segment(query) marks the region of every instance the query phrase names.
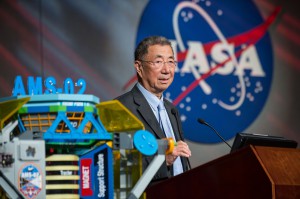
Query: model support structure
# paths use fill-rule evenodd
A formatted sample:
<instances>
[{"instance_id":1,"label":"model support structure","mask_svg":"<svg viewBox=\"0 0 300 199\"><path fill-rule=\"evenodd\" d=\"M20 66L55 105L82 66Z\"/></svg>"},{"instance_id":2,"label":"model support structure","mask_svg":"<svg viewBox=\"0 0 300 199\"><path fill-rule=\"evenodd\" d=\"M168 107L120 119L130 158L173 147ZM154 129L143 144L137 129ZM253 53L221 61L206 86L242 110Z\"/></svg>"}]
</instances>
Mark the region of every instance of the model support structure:
<instances>
[{"instance_id":1,"label":"model support structure","mask_svg":"<svg viewBox=\"0 0 300 199\"><path fill-rule=\"evenodd\" d=\"M47 95L19 96L0 99L0 197L5 198L26 198L30 199L37 198L47 199L56 198L145 198L143 192L164 160L166 151L170 151L175 144L169 140L155 140L152 134L144 130L143 124L119 102L115 100L100 103L99 99L93 95L73 94L51 94ZM157 155L146 171L142 173L141 155Z\"/></svg>"}]
</instances>

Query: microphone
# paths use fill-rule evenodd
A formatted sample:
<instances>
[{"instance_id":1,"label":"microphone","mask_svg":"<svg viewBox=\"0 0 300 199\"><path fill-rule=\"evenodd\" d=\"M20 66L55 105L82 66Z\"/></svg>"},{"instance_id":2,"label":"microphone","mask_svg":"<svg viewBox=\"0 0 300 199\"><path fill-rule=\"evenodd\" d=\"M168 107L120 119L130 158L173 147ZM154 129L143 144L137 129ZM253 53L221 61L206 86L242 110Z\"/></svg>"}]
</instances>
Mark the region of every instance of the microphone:
<instances>
[{"instance_id":1,"label":"microphone","mask_svg":"<svg viewBox=\"0 0 300 199\"><path fill-rule=\"evenodd\" d=\"M224 143L228 145L230 149L232 148L225 140L214 128L202 119L200 118L198 118L197 121L201 124L205 125L212 129L216 134Z\"/></svg>"},{"instance_id":2,"label":"microphone","mask_svg":"<svg viewBox=\"0 0 300 199\"><path fill-rule=\"evenodd\" d=\"M180 132L180 130L179 126L180 128L177 115L177 112L174 107L173 109L172 107L171 112L175 117L177 125L178 131L179 136L182 141L184 141L183 137ZM190 171L192 168L190 163L189 158L186 158L188 165Z\"/></svg>"},{"instance_id":3,"label":"microphone","mask_svg":"<svg viewBox=\"0 0 300 199\"><path fill-rule=\"evenodd\" d=\"M177 125L178 131L180 133L178 133L181 140L184 141L183 137L180 132L179 127L179 125L177 117L177 113L174 107L173 109L172 107L171 112L175 117Z\"/></svg>"},{"instance_id":4,"label":"microphone","mask_svg":"<svg viewBox=\"0 0 300 199\"><path fill-rule=\"evenodd\" d=\"M175 115L176 115L176 111L175 108L172 108L171 111L172 114Z\"/></svg>"}]
</instances>

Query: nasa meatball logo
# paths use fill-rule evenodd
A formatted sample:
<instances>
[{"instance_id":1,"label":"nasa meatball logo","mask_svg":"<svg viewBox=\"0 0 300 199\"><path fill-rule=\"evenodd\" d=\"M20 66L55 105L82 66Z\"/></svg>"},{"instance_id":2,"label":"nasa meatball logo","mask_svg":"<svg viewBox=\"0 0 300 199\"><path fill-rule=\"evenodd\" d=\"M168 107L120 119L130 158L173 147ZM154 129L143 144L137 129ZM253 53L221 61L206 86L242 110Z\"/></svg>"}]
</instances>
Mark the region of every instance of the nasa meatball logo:
<instances>
[{"instance_id":1,"label":"nasa meatball logo","mask_svg":"<svg viewBox=\"0 0 300 199\"><path fill-rule=\"evenodd\" d=\"M233 138L236 134L245 130L252 124L264 107L270 90L273 72L273 60L271 40L267 30L279 12L278 8L266 19L262 18L255 4L251 0L241 1L220 1L209 0L187 1L151 0L147 5L142 15L138 29L136 43L151 35L161 35L167 37L172 43L175 55L178 61L173 84L164 92L164 96L173 102L180 111L185 136L188 140L201 143L215 143L220 142L219 138L211 133L211 129L197 123L197 118L202 118L220 131L226 140Z\"/></svg>"}]
</instances>

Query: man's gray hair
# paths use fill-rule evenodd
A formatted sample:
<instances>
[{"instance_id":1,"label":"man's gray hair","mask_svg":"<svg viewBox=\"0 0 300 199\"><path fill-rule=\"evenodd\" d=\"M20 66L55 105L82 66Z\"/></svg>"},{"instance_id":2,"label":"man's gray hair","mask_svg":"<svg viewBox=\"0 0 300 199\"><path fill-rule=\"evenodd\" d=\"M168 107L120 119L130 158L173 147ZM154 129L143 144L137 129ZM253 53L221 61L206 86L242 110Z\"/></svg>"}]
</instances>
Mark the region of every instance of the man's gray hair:
<instances>
[{"instance_id":1,"label":"man's gray hair","mask_svg":"<svg viewBox=\"0 0 300 199\"><path fill-rule=\"evenodd\" d=\"M158 45L163 45L161 46L167 45L171 47L172 48L171 42L166 38L162 36L151 36L144 39L140 42L136 48L134 56L135 56L135 61L139 60L143 60L144 56L148 53L148 50L149 46ZM173 49L172 50L173 52Z\"/></svg>"}]
</instances>

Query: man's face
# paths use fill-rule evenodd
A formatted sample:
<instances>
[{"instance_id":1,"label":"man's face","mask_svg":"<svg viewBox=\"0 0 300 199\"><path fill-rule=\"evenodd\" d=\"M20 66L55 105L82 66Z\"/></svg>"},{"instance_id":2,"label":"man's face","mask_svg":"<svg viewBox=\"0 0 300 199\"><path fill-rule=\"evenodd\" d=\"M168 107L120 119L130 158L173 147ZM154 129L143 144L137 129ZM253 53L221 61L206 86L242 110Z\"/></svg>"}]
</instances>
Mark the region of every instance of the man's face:
<instances>
[{"instance_id":1,"label":"man's face","mask_svg":"<svg viewBox=\"0 0 300 199\"><path fill-rule=\"evenodd\" d=\"M170 65L164 62L174 61L173 51L171 47L167 45L153 45L148 48L148 53L142 61L135 61L135 67L138 74L141 78L141 83L147 90L155 95L160 98L163 91L167 89L171 84L174 78L175 66L170 68ZM157 64L154 63L158 61L162 61L163 63L161 67L157 67Z\"/></svg>"}]
</instances>

